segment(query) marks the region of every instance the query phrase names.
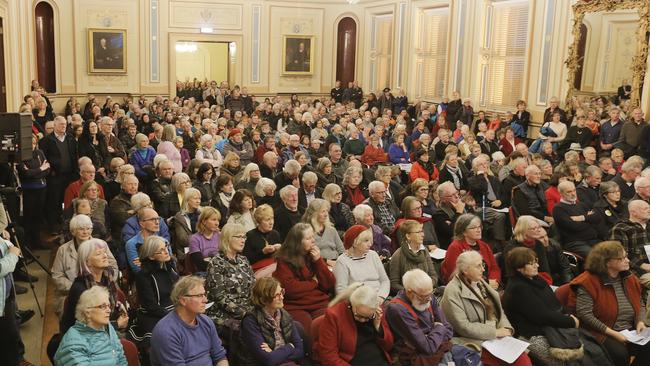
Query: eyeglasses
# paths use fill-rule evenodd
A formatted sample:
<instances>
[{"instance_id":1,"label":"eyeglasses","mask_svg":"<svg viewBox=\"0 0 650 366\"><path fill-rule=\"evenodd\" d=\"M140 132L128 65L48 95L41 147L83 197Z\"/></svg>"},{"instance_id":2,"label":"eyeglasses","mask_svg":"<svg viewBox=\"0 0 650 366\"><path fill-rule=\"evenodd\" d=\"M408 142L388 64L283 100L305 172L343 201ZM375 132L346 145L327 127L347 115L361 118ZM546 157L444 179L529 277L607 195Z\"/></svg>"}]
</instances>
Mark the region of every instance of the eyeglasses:
<instances>
[{"instance_id":1,"label":"eyeglasses","mask_svg":"<svg viewBox=\"0 0 650 366\"><path fill-rule=\"evenodd\" d=\"M285 289L281 289L279 293L274 294L273 298L276 299L278 299L285 296Z\"/></svg>"},{"instance_id":2,"label":"eyeglasses","mask_svg":"<svg viewBox=\"0 0 650 366\"><path fill-rule=\"evenodd\" d=\"M111 308L111 304L107 303L105 303L100 305L89 307L92 309L99 309L104 311L112 309Z\"/></svg>"},{"instance_id":3,"label":"eyeglasses","mask_svg":"<svg viewBox=\"0 0 650 366\"><path fill-rule=\"evenodd\" d=\"M207 293L203 292L204 293L194 294L190 294L184 295L184 297L197 298L207 298Z\"/></svg>"},{"instance_id":4,"label":"eyeglasses","mask_svg":"<svg viewBox=\"0 0 650 366\"><path fill-rule=\"evenodd\" d=\"M428 293L430 294L424 294L426 295L419 294L413 290L410 291L416 296L419 301L424 302L428 302L432 300L434 292Z\"/></svg>"},{"instance_id":5,"label":"eyeglasses","mask_svg":"<svg viewBox=\"0 0 650 366\"><path fill-rule=\"evenodd\" d=\"M376 313L371 314L373 315L367 316L361 315L357 313L353 310L353 314L356 319L362 322L365 322L374 320L376 317Z\"/></svg>"},{"instance_id":6,"label":"eyeglasses","mask_svg":"<svg viewBox=\"0 0 650 366\"><path fill-rule=\"evenodd\" d=\"M245 234L241 234L239 235L233 235L233 238L244 239L246 239L246 235Z\"/></svg>"}]
</instances>

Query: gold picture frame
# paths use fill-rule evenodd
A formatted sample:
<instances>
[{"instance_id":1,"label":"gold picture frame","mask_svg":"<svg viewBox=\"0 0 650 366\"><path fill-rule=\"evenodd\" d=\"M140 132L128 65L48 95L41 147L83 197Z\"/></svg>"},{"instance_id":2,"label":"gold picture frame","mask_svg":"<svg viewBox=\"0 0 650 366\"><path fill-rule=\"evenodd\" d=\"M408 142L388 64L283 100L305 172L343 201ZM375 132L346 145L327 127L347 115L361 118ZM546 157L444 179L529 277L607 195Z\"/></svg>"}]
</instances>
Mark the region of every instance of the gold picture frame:
<instances>
[{"instance_id":1,"label":"gold picture frame","mask_svg":"<svg viewBox=\"0 0 650 366\"><path fill-rule=\"evenodd\" d=\"M282 64L282 75L312 75L314 71L315 36L297 35L283 35L283 41Z\"/></svg>"},{"instance_id":2,"label":"gold picture frame","mask_svg":"<svg viewBox=\"0 0 650 366\"><path fill-rule=\"evenodd\" d=\"M633 9L638 11L639 19L639 23L636 35L637 47L636 55L632 59L631 72L632 70L631 94L630 103L632 107L636 107L640 105L640 90L645 76L648 53L648 44L647 35L650 28L650 3L646 0L604 0L592 1L580 0L573 6L574 20L572 32L573 38L573 42L569 47L569 54L565 63L567 67L568 75L567 77L568 87L566 102L568 106L571 102L572 97L576 94L576 90L574 86L577 72L580 66L580 61L578 55L578 49L581 36L580 28L586 13L605 11L612 12L610 11Z\"/></svg>"},{"instance_id":3,"label":"gold picture frame","mask_svg":"<svg viewBox=\"0 0 650 366\"><path fill-rule=\"evenodd\" d=\"M103 28L88 28L88 72L91 74L127 74L127 33L126 29Z\"/></svg>"}]
</instances>

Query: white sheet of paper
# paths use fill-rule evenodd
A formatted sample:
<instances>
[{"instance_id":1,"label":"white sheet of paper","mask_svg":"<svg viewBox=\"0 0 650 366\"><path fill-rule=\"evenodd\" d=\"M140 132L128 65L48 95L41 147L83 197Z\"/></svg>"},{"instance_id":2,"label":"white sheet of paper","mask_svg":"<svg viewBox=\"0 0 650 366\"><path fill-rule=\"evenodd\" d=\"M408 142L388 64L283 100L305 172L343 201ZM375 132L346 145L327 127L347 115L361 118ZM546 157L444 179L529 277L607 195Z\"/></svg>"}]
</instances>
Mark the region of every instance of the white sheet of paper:
<instances>
[{"instance_id":1,"label":"white sheet of paper","mask_svg":"<svg viewBox=\"0 0 650 366\"><path fill-rule=\"evenodd\" d=\"M504 337L483 342L482 347L488 350L491 354L507 363L512 363L526 350L529 345L529 343L520 340L512 337Z\"/></svg>"},{"instance_id":2,"label":"white sheet of paper","mask_svg":"<svg viewBox=\"0 0 650 366\"><path fill-rule=\"evenodd\" d=\"M434 259L440 260L445 258L446 254L446 250L438 248L437 247L434 251L430 252L430 257Z\"/></svg>"},{"instance_id":3,"label":"white sheet of paper","mask_svg":"<svg viewBox=\"0 0 650 366\"><path fill-rule=\"evenodd\" d=\"M631 330L624 330L620 332L629 342L637 344L642 346L646 344L650 341L650 328L646 328L641 334L637 334L636 330L629 331Z\"/></svg>"},{"instance_id":4,"label":"white sheet of paper","mask_svg":"<svg viewBox=\"0 0 650 366\"><path fill-rule=\"evenodd\" d=\"M558 286L554 286L552 285L550 286L553 292L554 292L559 288Z\"/></svg>"},{"instance_id":5,"label":"white sheet of paper","mask_svg":"<svg viewBox=\"0 0 650 366\"><path fill-rule=\"evenodd\" d=\"M650 259L650 245L644 245L644 249L647 257L648 258Z\"/></svg>"},{"instance_id":6,"label":"white sheet of paper","mask_svg":"<svg viewBox=\"0 0 650 366\"><path fill-rule=\"evenodd\" d=\"M214 305L214 302L208 302L210 303L206 303L205 308L206 310L210 308L210 307Z\"/></svg>"},{"instance_id":7,"label":"white sheet of paper","mask_svg":"<svg viewBox=\"0 0 650 366\"><path fill-rule=\"evenodd\" d=\"M189 252L190 248L188 247L184 247L183 251L184 249L184 254L187 254Z\"/></svg>"},{"instance_id":8,"label":"white sheet of paper","mask_svg":"<svg viewBox=\"0 0 650 366\"><path fill-rule=\"evenodd\" d=\"M495 209L495 211L502 213L508 213L509 211L509 207L505 207L500 209Z\"/></svg>"}]
</instances>

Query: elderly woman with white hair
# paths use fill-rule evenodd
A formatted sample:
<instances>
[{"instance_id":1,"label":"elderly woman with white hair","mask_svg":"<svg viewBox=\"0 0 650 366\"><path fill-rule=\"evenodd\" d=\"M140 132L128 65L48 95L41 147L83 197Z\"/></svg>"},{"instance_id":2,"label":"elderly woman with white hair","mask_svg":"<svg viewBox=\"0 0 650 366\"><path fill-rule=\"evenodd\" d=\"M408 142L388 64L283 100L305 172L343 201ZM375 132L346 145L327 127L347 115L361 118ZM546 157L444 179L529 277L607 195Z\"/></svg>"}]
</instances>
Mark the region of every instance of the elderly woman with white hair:
<instances>
[{"instance_id":1,"label":"elderly woman with white hair","mask_svg":"<svg viewBox=\"0 0 650 366\"><path fill-rule=\"evenodd\" d=\"M131 153L129 157L129 162L135 169L135 175L139 178L146 178L148 175L144 167L153 166L153 160L157 152L149 144L149 139L146 135L139 133L135 136L136 144L135 149Z\"/></svg>"},{"instance_id":2,"label":"elderly woman with white hair","mask_svg":"<svg viewBox=\"0 0 650 366\"><path fill-rule=\"evenodd\" d=\"M178 173L182 171L182 166L181 155L179 149L175 146L174 141L176 137L176 127L172 124L166 124L163 128L162 138L162 142L158 143L157 150L158 154L162 154L166 156L173 164L175 173Z\"/></svg>"},{"instance_id":3,"label":"elderly woman with white hair","mask_svg":"<svg viewBox=\"0 0 650 366\"><path fill-rule=\"evenodd\" d=\"M301 172L302 167L298 161L294 160L288 160L285 165L281 173L277 174L274 178L274 182L276 183L277 189L281 189L288 185L292 185L299 186L299 176Z\"/></svg>"},{"instance_id":4,"label":"elderly woman with white hair","mask_svg":"<svg viewBox=\"0 0 650 366\"><path fill-rule=\"evenodd\" d=\"M482 342L514 335L514 328L510 323L501 304L499 293L490 286L483 278L484 269L482 255L475 251L467 251L458 256L456 263L456 271L445 289L440 305L449 322L453 328L456 336L451 339L453 343L464 345L481 351L481 359L487 365L509 365L503 361L497 358L488 351L482 348ZM524 351L512 365L533 365Z\"/></svg>"},{"instance_id":5,"label":"elderly woman with white hair","mask_svg":"<svg viewBox=\"0 0 650 366\"><path fill-rule=\"evenodd\" d=\"M276 189L276 185L274 181L268 178L262 177L258 181L253 192L255 193L255 200L258 207L263 204L267 204L273 207L278 207L279 201L275 193Z\"/></svg>"},{"instance_id":6,"label":"elderly woman with white hair","mask_svg":"<svg viewBox=\"0 0 650 366\"><path fill-rule=\"evenodd\" d=\"M77 265L78 259L78 248L83 242L92 238L93 228L93 224L89 216L81 214L73 217L70 221L70 231L72 235L72 239L59 247L51 268L52 278L55 285L55 307L57 315L60 315L63 309L63 303L72 285L78 274L78 269ZM117 263L112 253L107 251L108 260L113 274L116 276L118 271Z\"/></svg>"},{"instance_id":7,"label":"elderly woman with white hair","mask_svg":"<svg viewBox=\"0 0 650 366\"><path fill-rule=\"evenodd\" d=\"M173 286L179 278L172 264L172 259L168 251L165 239L154 235L147 238L139 249L139 256L141 260L141 271L135 275L135 282L140 306L137 311L136 321L130 326L127 337L133 340L141 347L147 347L153 330L158 321L175 308L170 297Z\"/></svg>"},{"instance_id":8,"label":"elderly woman with white hair","mask_svg":"<svg viewBox=\"0 0 650 366\"><path fill-rule=\"evenodd\" d=\"M236 190L242 189L246 189L253 194L257 183L261 178L259 165L255 163L248 163L244 168L238 182L235 186Z\"/></svg>"},{"instance_id":9,"label":"elderly woman with white hair","mask_svg":"<svg viewBox=\"0 0 650 366\"><path fill-rule=\"evenodd\" d=\"M343 192L343 196L342 201L352 208L362 203L368 196L368 190L362 186L363 175L363 171L361 167L354 166L350 166L345 170L341 187Z\"/></svg>"},{"instance_id":10,"label":"elderly woman with white hair","mask_svg":"<svg viewBox=\"0 0 650 366\"><path fill-rule=\"evenodd\" d=\"M374 224L374 213L372 208L365 204L360 204L355 207L352 212L355 219L355 224L363 226L372 230L373 236L372 245L371 249L378 253L382 261L387 261L390 257L393 251L392 248L391 239L383 233L382 229L378 225Z\"/></svg>"},{"instance_id":11,"label":"elderly woman with white hair","mask_svg":"<svg viewBox=\"0 0 650 366\"><path fill-rule=\"evenodd\" d=\"M310 203L302 219L303 222L311 225L315 235L316 244L320 250L322 256L330 267L334 266L338 257L344 252L344 246L338 233L329 220L330 203L326 200L317 198Z\"/></svg>"},{"instance_id":12,"label":"elderly woman with white hair","mask_svg":"<svg viewBox=\"0 0 650 366\"><path fill-rule=\"evenodd\" d=\"M223 163L223 158L221 154L218 150L214 148L214 137L209 134L205 134L200 137L198 148L195 153L195 158L200 160L206 162L210 163L215 169L216 174L218 174L219 170Z\"/></svg>"},{"instance_id":13,"label":"elderly woman with white hair","mask_svg":"<svg viewBox=\"0 0 650 366\"><path fill-rule=\"evenodd\" d=\"M108 289L109 293L111 314L110 318L114 325L116 330L124 330L128 324L128 318L125 305L118 298L118 285L114 280L115 276L111 267L108 254L110 251L107 244L102 239L90 239L83 242L77 249L77 276L70 287L69 293L65 302L59 325L60 333L63 334L75 324L75 310L80 297L83 292L93 286L99 285Z\"/></svg>"},{"instance_id":14,"label":"elderly woman with white hair","mask_svg":"<svg viewBox=\"0 0 650 366\"><path fill-rule=\"evenodd\" d=\"M324 189L327 185L332 183L336 184L340 184L341 182L340 178L334 173L332 167L332 163L330 159L326 157L321 157L317 162L315 171L318 178L318 184L319 188Z\"/></svg>"},{"instance_id":15,"label":"elderly woman with white hair","mask_svg":"<svg viewBox=\"0 0 650 366\"><path fill-rule=\"evenodd\" d=\"M390 355L393 344L393 335L390 328L383 315L381 301L375 288L357 282L350 285L332 301L326 311L319 329L318 341L314 346L314 352L317 359L322 365L380 365L387 366L393 364Z\"/></svg>"},{"instance_id":16,"label":"elderly woman with white hair","mask_svg":"<svg viewBox=\"0 0 650 366\"><path fill-rule=\"evenodd\" d=\"M76 320L74 324L64 335L54 357L54 365L79 365L98 366L105 365L128 366L122 345L115 330L110 324L110 318L112 306L111 295L105 287L95 285L86 290L79 296L79 300L76 306L74 315Z\"/></svg>"}]
</instances>

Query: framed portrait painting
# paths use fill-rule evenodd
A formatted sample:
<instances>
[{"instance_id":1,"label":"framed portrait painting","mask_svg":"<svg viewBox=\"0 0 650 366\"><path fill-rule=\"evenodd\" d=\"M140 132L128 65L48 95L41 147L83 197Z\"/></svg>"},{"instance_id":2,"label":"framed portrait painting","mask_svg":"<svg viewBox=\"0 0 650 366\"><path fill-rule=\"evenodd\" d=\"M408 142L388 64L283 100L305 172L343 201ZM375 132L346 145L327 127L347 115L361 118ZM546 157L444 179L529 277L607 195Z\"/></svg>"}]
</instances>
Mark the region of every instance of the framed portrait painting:
<instances>
[{"instance_id":1,"label":"framed portrait painting","mask_svg":"<svg viewBox=\"0 0 650 366\"><path fill-rule=\"evenodd\" d=\"M313 74L314 66L314 36L294 35L285 35L283 38L283 45L282 74L287 75L309 75Z\"/></svg>"},{"instance_id":2,"label":"framed portrait painting","mask_svg":"<svg viewBox=\"0 0 650 366\"><path fill-rule=\"evenodd\" d=\"M88 57L89 73L94 74L123 74L127 72L126 29L106 29L88 28Z\"/></svg>"}]
</instances>

